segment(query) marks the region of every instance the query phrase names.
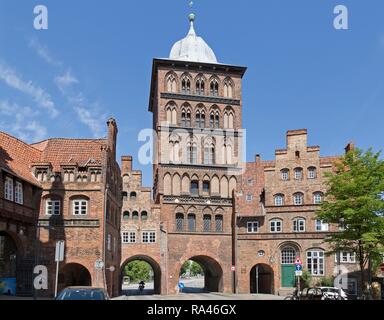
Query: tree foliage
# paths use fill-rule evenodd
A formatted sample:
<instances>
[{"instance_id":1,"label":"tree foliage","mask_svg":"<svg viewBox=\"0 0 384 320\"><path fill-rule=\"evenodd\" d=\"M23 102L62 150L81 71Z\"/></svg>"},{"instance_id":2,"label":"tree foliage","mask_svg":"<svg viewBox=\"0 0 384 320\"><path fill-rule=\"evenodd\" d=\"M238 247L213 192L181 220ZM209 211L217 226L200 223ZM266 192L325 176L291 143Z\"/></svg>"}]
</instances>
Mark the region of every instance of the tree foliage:
<instances>
[{"instance_id":1,"label":"tree foliage","mask_svg":"<svg viewBox=\"0 0 384 320\"><path fill-rule=\"evenodd\" d=\"M193 261L187 261L182 265L180 273L182 275L188 274L191 276L196 276L202 274L204 274L202 267L197 263Z\"/></svg>"},{"instance_id":2,"label":"tree foliage","mask_svg":"<svg viewBox=\"0 0 384 320\"><path fill-rule=\"evenodd\" d=\"M373 153L371 149L364 153L361 149L353 149L344 155L336 165L335 172L326 174L327 182L327 191L325 199L318 214L318 218L328 223L332 224L343 225L339 232L331 233L326 241L332 244L334 252L343 251L355 252L358 259L361 271L361 279L363 288L367 288L364 276L364 271L367 267L370 259L375 259L383 253L384 239L384 203L383 199L384 183L384 161L380 160L380 153Z\"/></svg>"},{"instance_id":3,"label":"tree foliage","mask_svg":"<svg viewBox=\"0 0 384 320\"><path fill-rule=\"evenodd\" d=\"M129 276L131 282L136 283L142 280L147 281L151 280L152 268L148 262L135 260L135 261L130 262L125 266L124 270L124 274L125 276Z\"/></svg>"}]
</instances>

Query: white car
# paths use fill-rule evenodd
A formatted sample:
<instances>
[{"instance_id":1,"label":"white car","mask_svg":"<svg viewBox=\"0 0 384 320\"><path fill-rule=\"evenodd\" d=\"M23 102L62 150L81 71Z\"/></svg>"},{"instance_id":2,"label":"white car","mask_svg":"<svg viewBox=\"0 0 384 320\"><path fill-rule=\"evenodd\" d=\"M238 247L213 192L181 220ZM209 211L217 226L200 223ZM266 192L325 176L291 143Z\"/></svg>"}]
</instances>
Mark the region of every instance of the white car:
<instances>
[{"instance_id":1,"label":"white car","mask_svg":"<svg viewBox=\"0 0 384 320\"><path fill-rule=\"evenodd\" d=\"M330 300L348 300L348 297L346 293L342 288L332 287L319 287L323 293L323 300L329 299Z\"/></svg>"}]
</instances>

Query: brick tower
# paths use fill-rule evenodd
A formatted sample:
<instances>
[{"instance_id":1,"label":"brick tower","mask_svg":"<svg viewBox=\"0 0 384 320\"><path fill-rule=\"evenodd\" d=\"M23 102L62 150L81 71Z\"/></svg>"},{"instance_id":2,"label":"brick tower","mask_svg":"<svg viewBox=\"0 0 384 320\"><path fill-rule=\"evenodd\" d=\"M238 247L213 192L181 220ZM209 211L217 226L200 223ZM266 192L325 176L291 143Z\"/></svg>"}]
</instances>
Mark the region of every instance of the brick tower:
<instances>
[{"instance_id":1,"label":"brick tower","mask_svg":"<svg viewBox=\"0 0 384 320\"><path fill-rule=\"evenodd\" d=\"M173 45L169 59L154 59L153 64L149 109L153 114L153 128L157 135L154 141L154 186L153 193L155 202L160 205L162 230L168 236L162 256L162 269L167 271L162 277L162 292L170 294L176 292L179 279L180 268L185 261L192 260L200 264L205 271L205 287L206 291L225 292L233 292L233 281L231 272L232 258L232 219L233 207L232 194L240 181L242 170L242 78L247 68L217 63L215 54L202 38L197 36L194 28L195 14L189 14L190 28L187 36Z\"/></svg>"}]
</instances>

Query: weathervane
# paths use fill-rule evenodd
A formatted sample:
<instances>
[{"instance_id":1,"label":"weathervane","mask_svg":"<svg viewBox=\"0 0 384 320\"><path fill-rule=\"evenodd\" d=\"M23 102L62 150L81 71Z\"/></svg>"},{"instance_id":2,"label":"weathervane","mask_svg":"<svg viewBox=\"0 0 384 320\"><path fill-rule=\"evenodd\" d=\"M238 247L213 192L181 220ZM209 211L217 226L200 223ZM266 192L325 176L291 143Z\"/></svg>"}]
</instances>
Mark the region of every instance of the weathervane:
<instances>
[{"instance_id":1,"label":"weathervane","mask_svg":"<svg viewBox=\"0 0 384 320\"><path fill-rule=\"evenodd\" d=\"M189 2L189 6L192 10L194 3L193 1L192 1Z\"/></svg>"}]
</instances>

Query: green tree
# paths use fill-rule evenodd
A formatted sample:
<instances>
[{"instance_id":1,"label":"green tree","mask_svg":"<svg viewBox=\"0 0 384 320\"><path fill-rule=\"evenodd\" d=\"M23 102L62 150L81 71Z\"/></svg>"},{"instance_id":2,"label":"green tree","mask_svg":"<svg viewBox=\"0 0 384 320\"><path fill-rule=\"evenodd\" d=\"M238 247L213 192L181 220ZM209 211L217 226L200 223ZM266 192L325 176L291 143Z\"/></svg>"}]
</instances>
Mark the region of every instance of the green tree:
<instances>
[{"instance_id":1,"label":"green tree","mask_svg":"<svg viewBox=\"0 0 384 320\"><path fill-rule=\"evenodd\" d=\"M190 261L187 261L182 265L180 273L182 275L188 273L188 271L191 276L195 276L204 273L202 268L198 263L188 260Z\"/></svg>"},{"instance_id":2,"label":"green tree","mask_svg":"<svg viewBox=\"0 0 384 320\"><path fill-rule=\"evenodd\" d=\"M373 153L371 149L364 153L361 149L352 149L344 155L336 165L335 172L326 174L327 182L327 191L325 199L318 213L318 218L326 222L343 226L339 232L330 233L326 240L332 245L333 253L343 251L351 251L356 253L360 268L360 282L365 294L369 293L368 288L368 280L366 276L369 261L376 259L383 252L384 238L384 203L383 199L384 181L384 161L380 160L380 153Z\"/></svg>"},{"instance_id":3,"label":"green tree","mask_svg":"<svg viewBox=\"0 0 384 320\"><path fill-rule=\"evenodd\" d=\"M125 266L124 271L124 275L130 277L131 282L136 283L142 280L147 281L149 281L151 277L152 269L152 268L147 262L143 261L136 260L131 262L130 262Z\"/></svg>"}]
</instances>

